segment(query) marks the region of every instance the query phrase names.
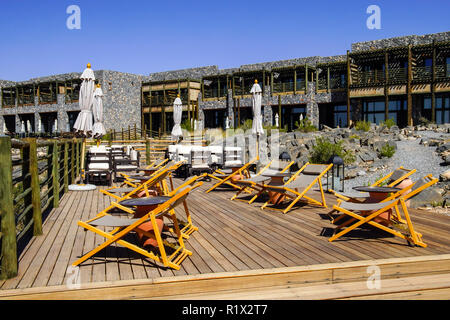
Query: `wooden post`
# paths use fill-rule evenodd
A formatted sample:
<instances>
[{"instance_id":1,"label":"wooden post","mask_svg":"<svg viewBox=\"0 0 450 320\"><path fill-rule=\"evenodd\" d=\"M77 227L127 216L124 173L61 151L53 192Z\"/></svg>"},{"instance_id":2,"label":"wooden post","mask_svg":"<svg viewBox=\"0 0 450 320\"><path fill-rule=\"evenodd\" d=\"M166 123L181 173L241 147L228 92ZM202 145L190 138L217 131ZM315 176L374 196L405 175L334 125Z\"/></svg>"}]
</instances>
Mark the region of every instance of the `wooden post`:
<instances>
[{"instance_id":1,"label":"wooden post","mask_svg":"<svg viewBox=\"0 0 450 320\"><path fill-rule=\"evenodd\" d=\"M31 175L31 185L32 191L31 198L33 210L33 235L35 236L42 235L42 218L41 207L40 186L39 179L38 166L37 147L36 138L29 138L24 140L29 143L29 171Z\"/></svg>"},{"instance_id":2,"label":"wooden post","mask_svg":"<svg viewBox=\"0 0 450 320\"><path fill-rule=\"evenodd\" d=\"M435 73L436 59L436 53L435 40L433 40L432 55L432 79L430 88L431 94L431 121L436 124L436 106L435 89L436 71Z\"/></svg>"},{"instance_id":3,"label":"wooden post","mask_svg":"<svg viewBox=\"0 0 450 320\"><path fill-rule=\"evenodd\" d=\"M74 144L76 153L75 160L76 160L75 173L75 177L78 177L80 173L80 143L81 142L77 141Z\"/></svg>"},{"instance_id":4,"label":"wooden post","mask_svg":"<svg viewBox=\"0 0 450 320\"><path fill-rule=\"evenodd\" d=\"M146 137L146 165L150 165L150 139L147 139Z\"/></svg>"},{"instance_id":5,"label":"wooden post","mask_svg":"<svg viewBox=\"0 0 450 320\"><path fill-rule=\"evenodd\" d=\"M1 244L1 253L2 257L1 262L1 279L16 277L17 275L18 266L17 257L17 249L16 232L15 217L13 203L12 174L11 145L11 138L6 136L0 136L0 163L2 164L0 167L0 203L1 225Z\"/></svg>"},{"instance_id":6,"label":"wooden post","mask_svg":"<svg viewBox=\"0 0 450 320\"><path fill-rule=\"evenodd\" d=\"M385 74L384 85L385 105L385 121L388 120L389 116L389 96L388 87L389 79L389 75L388 64L389 66L388 59L388 53L386 49L385 51Z\"/></svg>"},{"instance_id":7,"label":"wooden post","mask_svg":"<svg viewBox=\"0 0 450 320\"><path fill-rule=\"evenodd\" d=\"M281 99L281 95L279 95L278 98L278 108L279 124L279 128L283 128L282 119L282 112Z\"/></svg>"},{"instance_id":8,"label":"wooden post","mask_svg":"<svg viewBox=\"0 0 450 320\"><path fill-rule=\"evenodd\" d=\"M349 54L349 50L347 50L347 87L346 85L347 93L347 127L350 127L350 123L351 117L350 113L351 109L350 88L351 80L351 67Z\"/></svg>"},{"instance_id":9,"label":"wooden post","mask_svg":"<svg viewBox=\"0 0 450 320\"><path fill-rule=\"evenodd\" d=\"M71 173L71 177L70 181L71 184L75 182L75 141L76 140L72 139L71 144L71 155L70 159L71 159L70 163Z\"/></svg>"},{"instance_id":10,"label":"wooden post","mask_svg":"<svg viewBox=\"0 0 450 320\"><path fill-rule=\"evenodd\" d=\"M52 155L52 176L53 196L54 196L53 200L53 204L54 208L58 207L59 205L59 172L58 145L56 140L53 144Z\"/></svg>"},{"instance_id":11,"label":"wooden post","mask_svg":"<svg viewBox=\"0 0 450 320\"><path fill-rule=\"evenodd\" d=\"M69 171L68 164L68 145L67 141L65 142L64 143L64 182L64 193L68 192L69 178L69 174L68 169Z\"/></svg>"},{"instance_id":12,"label":"wooden post","mask_svg":"<svg viewBox=\"0 0 450 320\"><path fill-rule=\"evenodd\" d=\"M412 89L411 85L412 77L412 54L411 45L408 45L408 68L407 95L407 123L408 127L413 125L412 112Z\"/></svg>"}]
</instances>

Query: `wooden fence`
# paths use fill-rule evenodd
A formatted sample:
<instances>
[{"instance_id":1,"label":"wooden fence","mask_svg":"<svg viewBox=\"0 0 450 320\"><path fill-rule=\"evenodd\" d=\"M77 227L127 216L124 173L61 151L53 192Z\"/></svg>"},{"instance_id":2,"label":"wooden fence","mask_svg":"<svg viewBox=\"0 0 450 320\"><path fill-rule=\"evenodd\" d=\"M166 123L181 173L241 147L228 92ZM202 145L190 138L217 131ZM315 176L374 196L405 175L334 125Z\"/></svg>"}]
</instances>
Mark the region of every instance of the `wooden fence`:
<instances>
[{"instance_id":1,"label":"wooden fence","mask_svg":"<svg viewBox=\"0 0 450 320\"><path fill-rule=\"evenodd\" d=\"M43 215L53 208L58 207L61 196L68 191L68 186L75 182L80 173L81 155L81 139L53 139L43 140L34 138L12 139L8 136L0 136L0 212L1 216L0 243L0 257L1 261L0 279L16 277L18 269L18 248L28 241L30 236L38 236L42 234L42 225Z\"/></svg>"}]
</instances>

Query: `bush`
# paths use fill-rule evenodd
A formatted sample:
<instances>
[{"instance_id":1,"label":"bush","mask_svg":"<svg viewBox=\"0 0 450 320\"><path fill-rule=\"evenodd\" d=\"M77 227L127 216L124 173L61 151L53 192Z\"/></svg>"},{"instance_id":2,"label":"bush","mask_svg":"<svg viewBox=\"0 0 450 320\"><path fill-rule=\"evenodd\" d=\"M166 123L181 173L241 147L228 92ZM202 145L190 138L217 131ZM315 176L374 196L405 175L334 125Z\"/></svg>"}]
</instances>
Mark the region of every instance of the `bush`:
<instances>
[{"instance_id":1,"label":"bush","mask_svg":"<svg viewBox=\"0 0 450 320\"><path fill-rule=\"evenodd\" d=\"M317 128L313 125L311 121L305 117L304 119L297 121L294 123L297 128L298 131L305 132L312 132L317 131Z\"/></svg>"},{"instance_id":2,"label":"bush","mask_svg":"<svg viewBox=\"0 0 450 320\"><path fill-rule=\"evenodd\" d=\"M356 159L354 154L350 151L344 151L342 146L343 140L338 141L340 142L335 143L323 137L317 137L316 140L316 144L313 146L309 161L315 164L326 164L332 155L336 155L342 158L345 164L353 163Z\"/></svg>"},{"instance_id":3,"label":"bush","mask_svg":"<svg viewBox=\"0 0 450 320\"><path fill-rule=\"evenodd\" d=\"M244 132L248 130L251 130L252 129L252 125L253 121L252 119L248 119L246 120L239 126L238 127L238 128L243 130Z\"/></svg>"},{"instance_id":4,"label":"bush","mask_svg":"<svg viewBox=\"0 0 450 320\"><path fill-rule=\"evenodd\" d=\"M418 124L420 125L424 125L425 126L429 124L433 123L433 122L422 116L422 118L421 116L418 120Z\"/></svg>"},{"instance_id":5,"label":"bush","mask_svg":"<svg viewBox=\"0 0 450 320\"><path fill-rule=\"evenodd\" d=\"M388 144L386 144L381 148L379 153L381 157L386 157L391 158L395 153L395 147L392 146Z\"/></svg>"},{"instance_id":6,"label":"bush","mask_svg":"<svg viewBox=\"0 0 450 320\"><path fill-rule=\"evenodd\" d=\"M355 129L361 131L365 131L365 132L369 131L371 126L370 122L366 121L357 121L355 125Z\"/></svg>"},{"instance_id":7,"label":"bush","mask_svg":"<svg viewBox=\"0 0 450 320\"><path fill-rule=\"evenodd\" d=\"M395 121L391 118L388 119L380 123L380 125L383 125L390 129L391 127L396 125Z\"/></svg>"},{"instance_id":8,"label":"bush","mask_svg":"<svg viewBox=\"0 0 450 320\"><path fill-rule=\"evenodd\" d=\"M188 120L190 119L185 119L180 125L182 129L183 129L189 132L193 132L194 130L192 129L194 129L191 123L192 122Z\"/></svg>"}]
</instances>

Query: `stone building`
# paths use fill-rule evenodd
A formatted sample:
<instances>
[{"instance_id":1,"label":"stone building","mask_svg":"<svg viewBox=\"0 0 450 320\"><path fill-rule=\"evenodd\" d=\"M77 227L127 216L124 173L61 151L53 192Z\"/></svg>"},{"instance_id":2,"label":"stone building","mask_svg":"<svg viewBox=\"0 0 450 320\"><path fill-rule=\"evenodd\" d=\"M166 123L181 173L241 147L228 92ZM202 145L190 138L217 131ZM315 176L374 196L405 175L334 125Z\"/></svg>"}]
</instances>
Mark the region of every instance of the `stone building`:
<instances>
[{"instance_id":1,"label":"stone building","mask_svg":"<svg viewBox=\"0 0 450 320\"><path fill-rule=\"evenodd\" d=\"M263 90L263 117L265 125L274 125L277 114L280 126L292 131L300 116L307 117L315 126L346 127L351 121L364 120L376 123L391 119L400 127L417 124L421 122L450 123L450 31L419 36L415 35L356 43L343 55L324 57L317 56L244 65L235 68L219 69L216 65L155 73L144 76L102 70L94 72L103 89L105 112L104 119L105 129L119 129L135 125L159 133L170 132L172 125L172 104L178 93L183 103L183 121L191 125L195 122L201 128L225 127L227 117L231 127L236 127L252 117L250 88L257 79ZM11 133L20 130L21 122L29 120L36 127L40 118L46 132L51 130L54 119L58 119L58 131L71 130L78 111L79 72L19 82L0 81L1 126L4 122Z\"/></svg>"},{"instance_id":2,"label":"stone building","mask_svg":"<svg viewBox=\"0 0 450 320\"><path fill-rule=\"evenodd\" d=\"M79 78L82 73L69 73L32 79L20 82L0 81L1 94L0 99L1 111L0 126L3 130L5 124L7 130L12 133L19 133L22 129L22 122L24 122L26 131L28 131L27 122L31 124L33 132L37 132L40 123L42 132L66 132L72 130L80 109L78 102L81 82ZM105 129L120 128L125 128L141 122L141 85L143 76L106 70L94 71L96 83L100 83L104 94L103 101L104 110L103 117Z\"/></svg>"}]
</instances>

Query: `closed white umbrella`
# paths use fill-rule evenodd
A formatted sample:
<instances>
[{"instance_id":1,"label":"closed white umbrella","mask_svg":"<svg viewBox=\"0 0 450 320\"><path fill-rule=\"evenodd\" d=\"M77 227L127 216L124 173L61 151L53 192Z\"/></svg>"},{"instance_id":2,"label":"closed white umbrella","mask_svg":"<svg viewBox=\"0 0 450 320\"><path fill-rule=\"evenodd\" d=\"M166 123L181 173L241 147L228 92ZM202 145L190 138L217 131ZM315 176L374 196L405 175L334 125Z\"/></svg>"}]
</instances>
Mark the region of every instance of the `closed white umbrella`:
<instances>
[{"instance_id":1,"label":"closed white umbrella","mask_svg":"<svg viewBox=\"0 0 450 320\"><path fill-rule=\"evenodd\" d=\"M252 104L253 114L252 133L257 135L265 133L264 132L264 131L262 123L261 106L262 102L262 91L260 85L259 85L257 80L255 80L255 82L251 89L250 93L252 94Z\"/></svg>"},{"instance_id":2,"label":"closed white umbrella","mask_svg":"<svg viewBox=\"0 0 450 320\"><path fill-rule=\"evenodd\" d=\"M25 125L24 121L21 121L21 131L19 132L24 133L26 132Z\"/></svg>"},{"instance_id":3,"label":"closed white umbrella","mask_svg":"<svg viewBox=\"0 0 450 320\"><path fill-rule=\"evenodd\" d=\"M173 115L174 125L171 133L173 137L177 140L178 140L178 138L182 136L181 124L182 116L182 102L179 96L180 95L178 95L174 102L173 107Z\"/></svg>"},{"instance_id":4,"label":"closed white umbrella","mask_svg":"<svg viewBox=\"0 0 450 320\"><path fill-rule=\"evenodd\" d=\"M84 136L88 136L92 131L92 114L91 110L94 98L95 76L90 64L88 64L86 69L83 72L80 78L82 79L82 83L80 88L79 99L80 112L78 116L74 125L75 131L84 135Z\"/></svg>"},{"instance_id":5,"label":"closed white umbrella","mask_svg":"<svg viewBox=\"0 0 450 320\"><path fill-rule=\"evenodd\" d=\"M58 121L59 120L55 119L54 126L54 130L52 130L56 133L58 130Z\"/></svg>"},{"instance_id":6,"label":"closed white umbrella","mask_svg":"<svg viewBox=\"0 0 450 320\"><path fill-rule=\"evenodd\" d=\"M98 139L105 135L106 131L102 122L103 120L103 103L102 99L103 97L103 93L100 84L98 84L97 87L94 92L93 113L94 119L94 123L92 131L92 134L94 138Z\"/></svg>"},{"instance_id":7,"label":"closed white umbrella","mask_svg":"<svg viewBox=\"0 0 450 320\"><path fill-rule=\"evenodd\" d=\"M252 129L252 133L257 135L257 155L259 161L259 135L264 133L264 130L262 124L261 106L262 102L262 91L260 85L259 85L257 80L255 80L255 82L251 89L250 93L252 94L252 102L253 116Z\"/></svg>"},{"instance_id":8,"label":"closed white umbrella","mask_svg":"<svg viewBox=\"0 0 450 320\"><path fill-rule=\"evenodd\" d=\"M30 120L27 120L27 129L28 133L29 133L33 132Z\"/></svg>"},{"instance_id":9,"label":"closed white umbrella","mask_svg":"<svg viewBox=\"0 0 450 320\"><path fill-rule=\"evenodd\" d=\"M38 130L37 128L38 133L41 133L42 131L42 126L41 119L39 119L38 122Z\"/></svg>"},{"instance_id":10,"label":"closed white umbrella","mask_svg":"<svg viewBox=\"0 0 450 320\"><path fill-rule=\"evenodd\" d=\"M95 76L90 64L89 62L86 68L80 77L83 80L80 88L79 99L80 112L74 125L74 131L84 136L82 148L81 167L81 181L83 180L84 164L84 159L86 144L86 137L92 133L92 113L91 109L93 104L95 84ZM77 190L81 191L86 190L92 190L96 189L96 186L91 184L73 184L69 186L69 190Z\"/></svg>"}]
</instances>

